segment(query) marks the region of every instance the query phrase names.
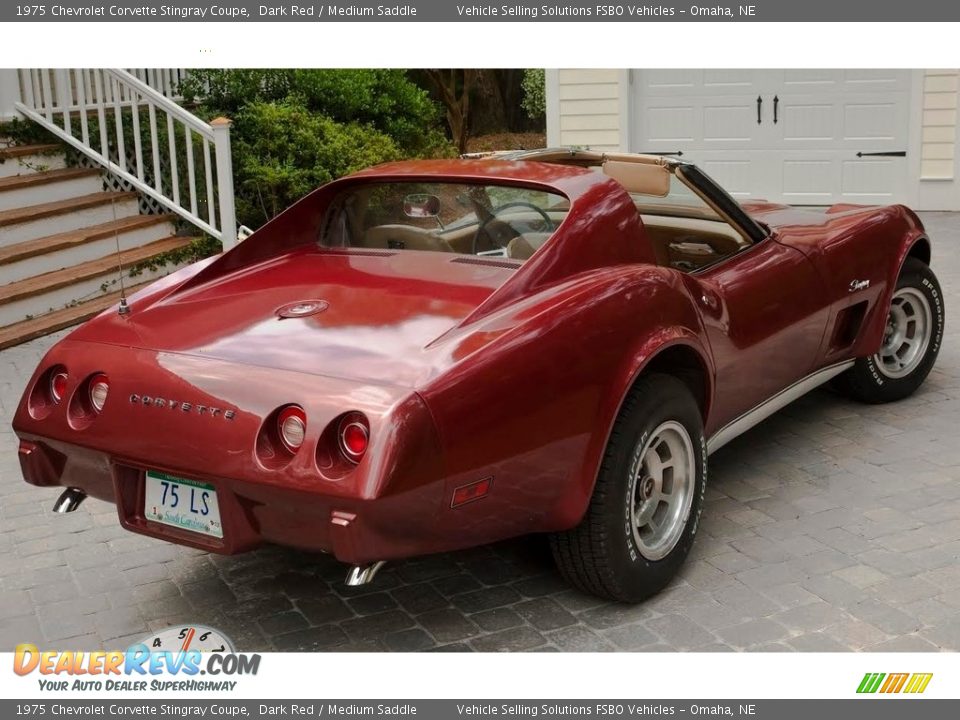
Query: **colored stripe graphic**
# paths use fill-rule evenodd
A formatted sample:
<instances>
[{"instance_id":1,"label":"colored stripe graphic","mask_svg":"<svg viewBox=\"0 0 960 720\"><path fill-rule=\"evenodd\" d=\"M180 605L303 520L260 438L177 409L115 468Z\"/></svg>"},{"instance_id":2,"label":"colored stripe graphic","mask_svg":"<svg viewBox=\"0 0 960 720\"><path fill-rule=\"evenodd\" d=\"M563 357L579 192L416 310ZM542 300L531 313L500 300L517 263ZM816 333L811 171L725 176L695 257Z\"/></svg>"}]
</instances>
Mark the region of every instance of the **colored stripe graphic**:
<instances>
[{"instance_id":1,"label":"colored stripe graphic","mask_svg":"<svg viewBox=\"0 0 960 720\"><path fill-rule=\"evenodd\" d=\"M857 693L872 693L876 692L885 676L885 673L866 673L857 690Z\"/></svg>"},{"instance_id":2,"label":"colored stripe graphic","mask_svg":"<svg viewBox=\"0 0 960 720\"><path fill-rule=\"evenodd\" d=\"M896 694L900 693L919 694L924 692L933 677L933 673L893 673L889 674L879 673L866 673L856 691L859 694L872 694L878 692L882 694Z\"/></svg>"},{"instance_id":3,"label":"colored stripe graphic","mask_svg":"<svg viewBox=\"0 0 960 720\"><path fill-rule=\"evenodd\" d=\"M932 678L933 674L931 673L915 673L912 676L904 692L907 693L923 693Z\"/></svg>"},{"instance_id":4,"label":"colored stripe graphic","mask_svg":"<svg viewBox=\"0 0 960 720\"><path fill-rule=\"evenodd\" d=\"M886 681L880 689L880 693L898 693L901 691L909 676L909 673L893 673L888 676Z\"/></svg>"}]
</instances>

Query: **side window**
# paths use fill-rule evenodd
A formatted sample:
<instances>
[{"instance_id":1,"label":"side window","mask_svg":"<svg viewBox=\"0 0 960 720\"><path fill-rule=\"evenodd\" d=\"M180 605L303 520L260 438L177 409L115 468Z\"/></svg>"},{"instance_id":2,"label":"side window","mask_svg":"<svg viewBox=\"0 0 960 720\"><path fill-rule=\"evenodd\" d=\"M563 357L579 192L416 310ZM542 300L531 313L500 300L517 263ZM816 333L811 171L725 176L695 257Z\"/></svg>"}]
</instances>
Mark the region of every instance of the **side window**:
<instances>
[{"instance_id":1,"label":"side window","mask_svg":"<svg viewBox=\"0 0 960 720\"><path fill-rule=\"evenodd\" d=\"M664 197L631 193L656 256L657 264L689 272L695 271L713 264L740 251L749 245L745 238L697 194L683 183L676 175L671 174L669 191Z\"/></svg>"}]
</instances>

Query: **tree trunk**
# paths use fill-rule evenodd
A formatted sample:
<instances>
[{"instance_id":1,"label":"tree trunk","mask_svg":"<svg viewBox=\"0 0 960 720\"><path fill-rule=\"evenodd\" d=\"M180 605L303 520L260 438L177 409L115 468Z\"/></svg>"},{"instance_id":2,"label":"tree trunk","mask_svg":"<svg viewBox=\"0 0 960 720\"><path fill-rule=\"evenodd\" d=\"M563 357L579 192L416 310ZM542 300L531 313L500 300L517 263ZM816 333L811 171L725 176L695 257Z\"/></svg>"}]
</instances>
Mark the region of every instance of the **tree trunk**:
<instances>
[{"instance_id":1,"label":"tree trunk","mask_svg":"<svg viewBox=\"0 0 960 720\"><path fill-rule=\"evenodd\" d=\"M435 86L446 112L446 116L453 141L458 150L462 155L466 151L469 134L470 104L470 94L476 82L477 76L479 71L471 69L451 69L445 70L428 68L425 72Z\"/></svg>"}]
</instances>

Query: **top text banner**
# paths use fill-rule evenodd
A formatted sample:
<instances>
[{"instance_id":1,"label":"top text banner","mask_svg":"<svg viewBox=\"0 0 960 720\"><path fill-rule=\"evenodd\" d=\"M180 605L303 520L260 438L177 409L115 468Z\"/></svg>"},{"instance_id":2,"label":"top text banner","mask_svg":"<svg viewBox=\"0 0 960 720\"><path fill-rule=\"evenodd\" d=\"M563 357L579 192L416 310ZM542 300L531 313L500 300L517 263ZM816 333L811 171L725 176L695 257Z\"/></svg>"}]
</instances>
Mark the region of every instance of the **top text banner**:
<instances>
[{"instance_id":1,"label":"top text banner","mask_svg":"<svg viewBox=\"0 0 960 720\"><path fill-rule=\"evenodd\" d=\"M806 0L748 0L744 3L694 4L683 2L636 3L601 3L594 0L568 0L564 2L460 2L456 0L426 0L336 3L232 0L209 2L204 0L120 0L105 3L93 0L63 0L36 4L5 2L0 7L0 22L401 22L751 22L935 22L960 21L960 3L941 0Z\"/></svg>"}]
</instances>

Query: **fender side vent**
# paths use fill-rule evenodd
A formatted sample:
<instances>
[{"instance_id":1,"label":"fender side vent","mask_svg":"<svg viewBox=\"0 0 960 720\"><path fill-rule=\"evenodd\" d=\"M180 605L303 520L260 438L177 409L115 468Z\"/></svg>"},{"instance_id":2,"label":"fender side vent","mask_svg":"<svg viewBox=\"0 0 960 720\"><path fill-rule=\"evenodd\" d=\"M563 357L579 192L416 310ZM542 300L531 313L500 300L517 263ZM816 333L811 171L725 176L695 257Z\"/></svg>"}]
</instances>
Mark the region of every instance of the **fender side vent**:
<instances>
[{"instance_id":1,"label":"fender side vent","mask_svg":"<svg viewBox=\"0 0 960 720\"><path fill-rule=\"evenodd\" d=\"M516 269L520 267L520 261L489 259L480 257L459 257L450 261L451 263L477 265L510 269Z\"/></svg>"},{"instance_id":2,"label":"fender side vent","mask_svg":"<svg viewBox=\"0 0 960 720\"><path fill-rule=\"evenodd\" d=\"M840 350L851 346L857 338L863 323L868 303L864 300L841 310L837 316L831 343L831 350Z\"/></svg>"}]
</instances>

